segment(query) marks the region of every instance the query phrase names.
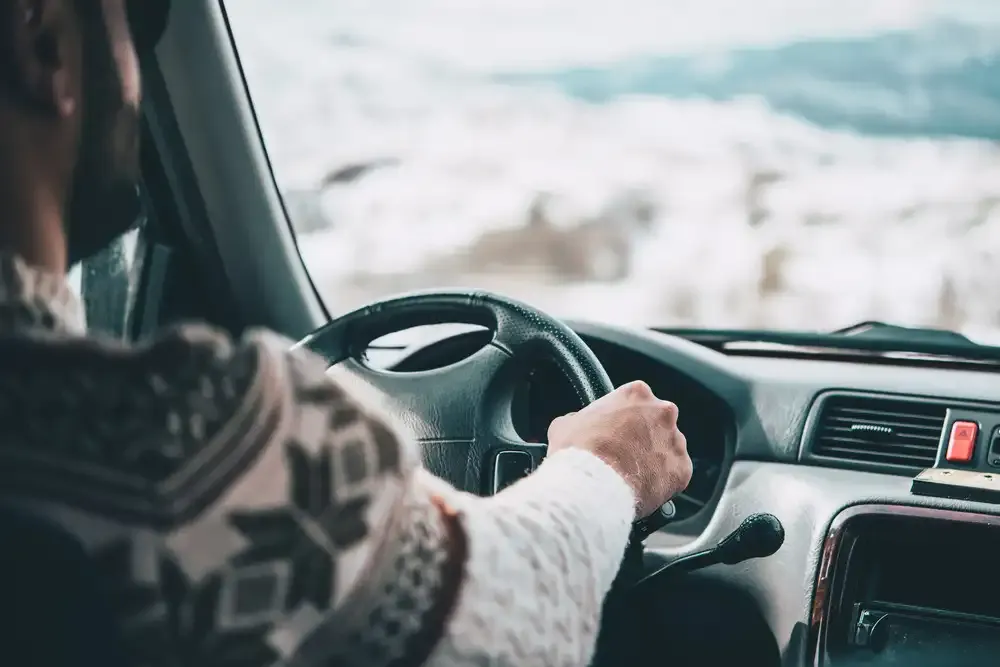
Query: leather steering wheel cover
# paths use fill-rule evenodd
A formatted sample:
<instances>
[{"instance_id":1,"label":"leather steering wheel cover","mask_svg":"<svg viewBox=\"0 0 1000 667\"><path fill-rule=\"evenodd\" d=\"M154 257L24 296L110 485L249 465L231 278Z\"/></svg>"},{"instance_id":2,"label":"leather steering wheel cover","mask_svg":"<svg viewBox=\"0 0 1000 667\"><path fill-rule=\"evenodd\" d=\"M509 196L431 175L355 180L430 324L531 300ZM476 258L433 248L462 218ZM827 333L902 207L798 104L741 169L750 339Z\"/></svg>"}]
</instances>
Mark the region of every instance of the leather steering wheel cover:
<instances>
[{"instance_id":1,"label":"leather steering wheel cover","mask_svg":"<svg viewBox=\"0 0 1000 667\"><path fill-rule=\"evenodd\" d=\"M332 365L360 356L370 343L383 336L418 326L448 323L461 323L483 326L493 332L493 344L517 357L540 347L556 363L570 383L583 406L613 390L613 385L600 361L578 335L562 322L522 302L485 291L447 290L433 290L407 293L372 303L337 318L307 337L300 343L320 354Z\"/></svg>"},{"instance_id":2,"label":"leather steering wheel cover","mask_svg":"<svg viewBox=\"0 0 1000 667\"><path fill-rule=\"evenodd\" d=\"M518 356L536 346L543 346L571 384L583 407L613 390L613 385L601 362L581 338L565 324L557 319L521 302L486 292L473 293L473 299L479 299L496 314L497 328L494 341L510 350L513 356Z\"/></svg>"}]
</instances>

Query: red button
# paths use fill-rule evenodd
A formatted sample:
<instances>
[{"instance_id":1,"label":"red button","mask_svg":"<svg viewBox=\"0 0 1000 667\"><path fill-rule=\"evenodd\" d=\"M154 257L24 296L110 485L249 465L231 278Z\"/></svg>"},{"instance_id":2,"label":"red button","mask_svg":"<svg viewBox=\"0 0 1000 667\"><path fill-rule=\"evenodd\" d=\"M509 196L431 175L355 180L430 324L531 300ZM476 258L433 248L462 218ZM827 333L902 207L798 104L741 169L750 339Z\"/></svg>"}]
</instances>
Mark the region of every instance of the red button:
<instances>
[{"instance_id":1,"label":"red button","mask_svg":"<svg viewBox=\"0 0 1000 667\"><path fill-rule=\"evenodd\" d=\"M975 422L961 421L955 421L952 427L946 454L946 461L960 463L972 461L978 432L978 426Z\"/></svg>"}]
</instances>

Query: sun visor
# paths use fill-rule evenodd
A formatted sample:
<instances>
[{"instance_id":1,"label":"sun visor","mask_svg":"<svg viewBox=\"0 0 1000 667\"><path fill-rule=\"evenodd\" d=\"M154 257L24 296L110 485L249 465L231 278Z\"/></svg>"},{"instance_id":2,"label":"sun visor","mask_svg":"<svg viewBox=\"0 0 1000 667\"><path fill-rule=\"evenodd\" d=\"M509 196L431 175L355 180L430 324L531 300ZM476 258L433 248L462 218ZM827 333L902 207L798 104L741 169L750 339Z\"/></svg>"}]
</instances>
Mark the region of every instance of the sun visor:
<instances>
[{"instance_id":1,"label":"sun visor","mask_svg":"<svg viewBox=\"0 0 1000 667\"><path fill-rule=\"evenodd\" d=\"M128 18L133 38L137 51L140 55L151 52L156 46L166 28L168 20L170 7L170 0L128 0L127 5Z\"/></svg>"}]
</instances>

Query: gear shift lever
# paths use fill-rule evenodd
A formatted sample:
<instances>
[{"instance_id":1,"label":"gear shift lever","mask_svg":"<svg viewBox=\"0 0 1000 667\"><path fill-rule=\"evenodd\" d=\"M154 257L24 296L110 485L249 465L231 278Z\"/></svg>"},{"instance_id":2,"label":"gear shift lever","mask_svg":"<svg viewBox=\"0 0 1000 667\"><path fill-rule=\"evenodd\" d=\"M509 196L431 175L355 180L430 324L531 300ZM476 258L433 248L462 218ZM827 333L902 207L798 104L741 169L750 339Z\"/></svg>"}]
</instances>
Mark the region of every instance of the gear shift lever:
<instances>
[{"instance_id":1,"label":"gear shift lever","mask_svg":"<svg viewBox=\"0 0 1000 667\"><path fill-rule=\"evenodd\" d=\"M749 516L736 529L714 547L679 558L642 577L630 585L628 589L633 589L656 578L675 572L688 572L717 564L725 564L732 565L752 559L770 556L779 550L783 543L785 535L783 525L773 514L757 513Z\"/></svg>"},{"instance_id":2,"label":"gear shift lever","mask_svg":"<svg viewBox=\"0 0 1000 667\"><path fill-rule=\"evenodd\" d=\"M635 522L620 572L606 600L601 627L592 666L642 664L646 657L650 632L656 632L655 625L647 621L656 614L656 608L636 587L673 572L690 571L718 563L735 564L749 559L770 556L780 548L784 539L784 529L779 520L771 514L754 514L746 518L736 530L712 548L679 558L644 576L643 540L671 520L676 512L671 502L649 517ZM703 664L694 659L690 664Z\"/></svg>"}]
</instances>

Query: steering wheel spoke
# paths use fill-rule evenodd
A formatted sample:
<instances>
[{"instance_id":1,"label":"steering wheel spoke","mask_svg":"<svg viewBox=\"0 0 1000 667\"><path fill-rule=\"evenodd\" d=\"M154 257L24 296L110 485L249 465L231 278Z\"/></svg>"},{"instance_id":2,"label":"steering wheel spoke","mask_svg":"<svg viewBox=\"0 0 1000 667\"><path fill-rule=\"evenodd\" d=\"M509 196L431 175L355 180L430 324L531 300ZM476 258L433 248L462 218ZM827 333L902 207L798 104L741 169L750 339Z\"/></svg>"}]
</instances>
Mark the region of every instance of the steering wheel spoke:
<instances>
[{"instance_id":1,"label":"steering wheel spoke","mask_svg":"<svg viewBox=\"0 0 1000 667\"><path fill-rule=\"evenodd\" d=\"M477 426L483 418L482 411L489 407L488 396L494 382L499 381L511 357L507 352L493 345L486 345L469 357L448 366L417 372L399 372L374 368L353 357L341 363L341 369L377 391L380 399L391 413L396 416L416 439L426 442L445 440L474 440L481 429Z\"/></svg>"}]
</instances>

